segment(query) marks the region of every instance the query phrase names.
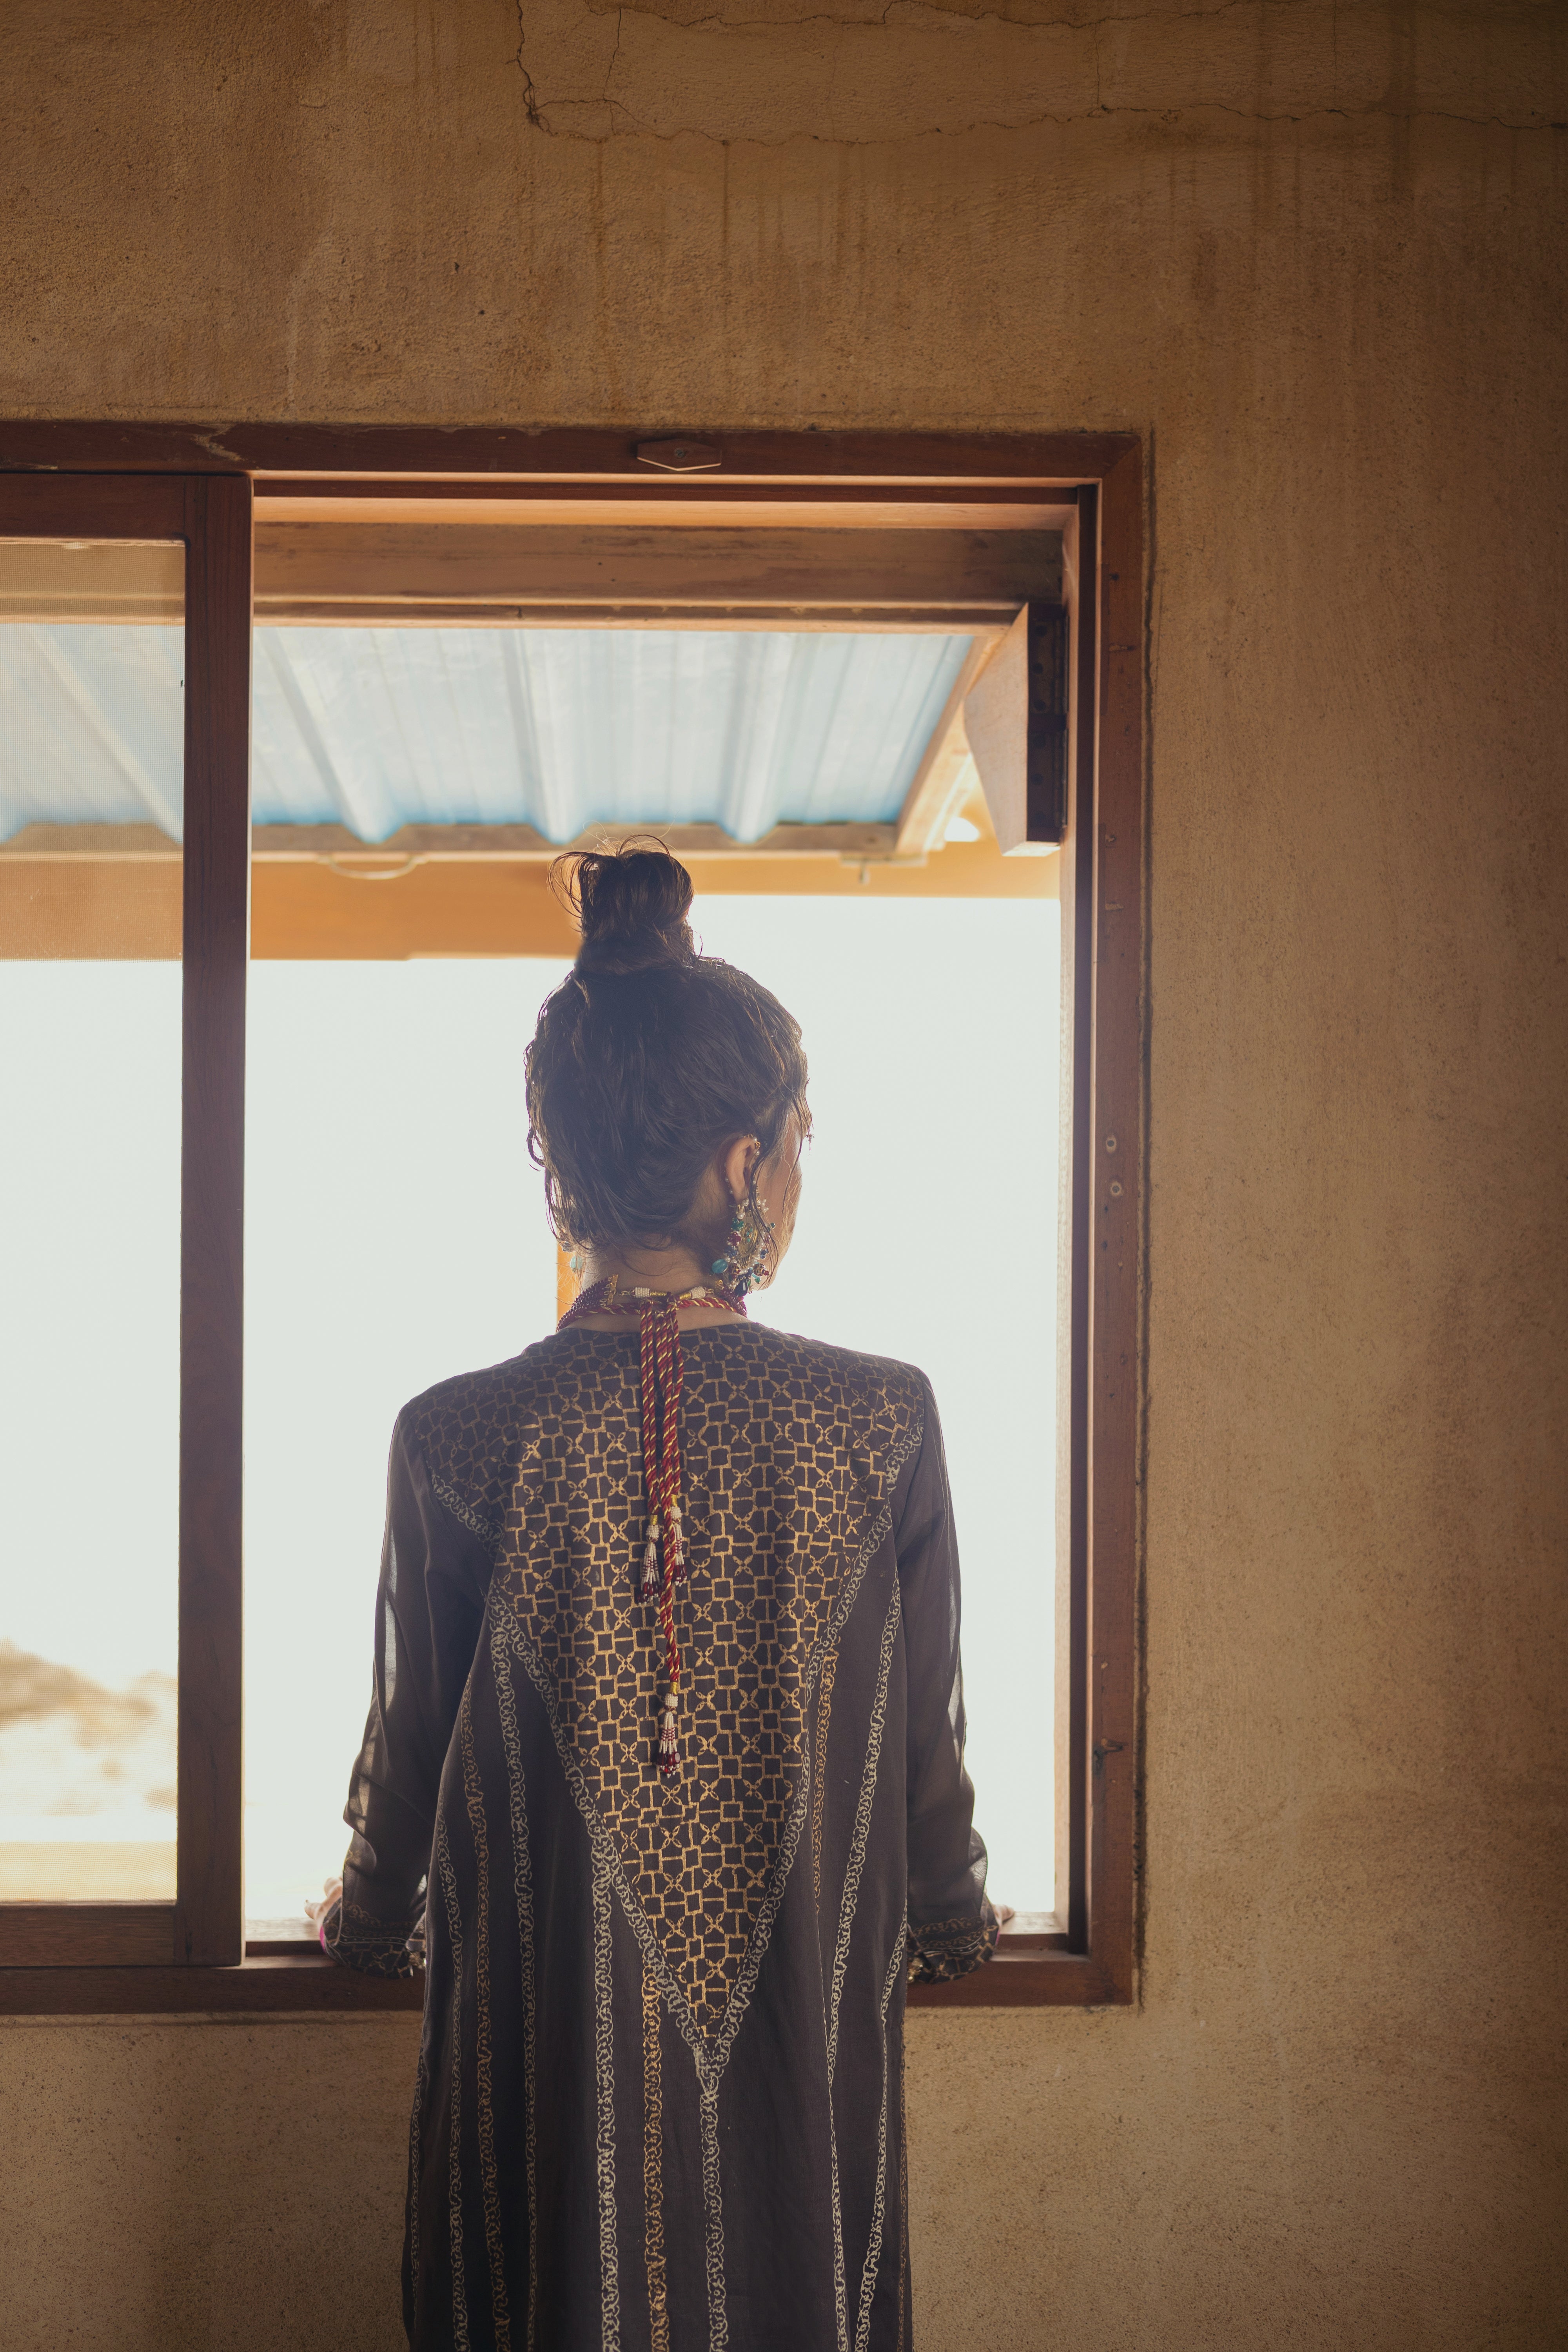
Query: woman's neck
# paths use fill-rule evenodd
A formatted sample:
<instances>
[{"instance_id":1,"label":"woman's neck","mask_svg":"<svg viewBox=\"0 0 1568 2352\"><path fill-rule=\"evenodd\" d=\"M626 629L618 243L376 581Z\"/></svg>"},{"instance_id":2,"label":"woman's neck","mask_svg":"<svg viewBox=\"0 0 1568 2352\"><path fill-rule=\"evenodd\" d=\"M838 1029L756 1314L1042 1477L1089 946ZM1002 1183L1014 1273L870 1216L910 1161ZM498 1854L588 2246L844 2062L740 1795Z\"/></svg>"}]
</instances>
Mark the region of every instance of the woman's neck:
<instances>
[{"instance_id":1,"label":"woman's neck","mask_svg":"<svg viewBox=\"0 0 1568 2352\"><path fill-rule=\"evenodd\" d=\"M588 1253L582 1280L584 1290L616 1277L618 1291L623 1294L638 1288L679 1293L714 1285L717 1278L710 1269L701 1268L691 1253L680 1247L664 1251L643 1251L624 1255L598 1249ZM682 1329L708 1325L732 1325L735 1319L731 1310L693 1300L679 1308ZM625 1330L635 1328L636 1306L628 1298L626 1313L602 1312L582 1317L580 1328L601 1328Z\"/></svg>"}]
</instances>

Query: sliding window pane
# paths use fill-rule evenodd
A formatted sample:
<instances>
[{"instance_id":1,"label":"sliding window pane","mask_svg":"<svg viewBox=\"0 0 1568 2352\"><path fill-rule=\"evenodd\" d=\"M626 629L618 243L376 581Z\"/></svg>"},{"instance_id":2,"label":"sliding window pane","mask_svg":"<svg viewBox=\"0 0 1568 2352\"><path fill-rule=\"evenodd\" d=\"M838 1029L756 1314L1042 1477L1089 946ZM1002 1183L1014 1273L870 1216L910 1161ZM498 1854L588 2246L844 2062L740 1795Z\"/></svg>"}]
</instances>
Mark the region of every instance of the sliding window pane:
<instances>
[{"instance_id":1,"label":"sliding window pane","mask_svg":"<svg viewBox=\"0 0 1568 2352\"><path fill-rule=\"evenodd\" d=\"M184 620L184 549L177 545L1 540L0 563L0 1465L9 1503L0 1566L0 1901L173 1900L175 1878Z\"/></svg>"}]
</instances>

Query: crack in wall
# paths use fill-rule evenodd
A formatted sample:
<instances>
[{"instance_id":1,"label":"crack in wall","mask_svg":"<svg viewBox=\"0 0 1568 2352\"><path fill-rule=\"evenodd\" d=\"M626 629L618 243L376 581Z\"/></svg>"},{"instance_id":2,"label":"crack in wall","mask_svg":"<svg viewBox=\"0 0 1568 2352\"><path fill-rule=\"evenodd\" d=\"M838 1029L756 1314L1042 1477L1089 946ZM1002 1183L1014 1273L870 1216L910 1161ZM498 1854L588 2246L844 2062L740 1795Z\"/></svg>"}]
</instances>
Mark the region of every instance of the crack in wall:
<instances>
[{"instance_id":1,"label":"crack in wall","mask_svg":"<svg viewBox=\"0 0 1568 2352\"><path fill-rule=\"evenodd\" d=\"M1322 16L1330 33L1331 56L1337 72L1340 0L1219 0L1211 7L1156 8L1100 15L1093 18L1008 16L992 9L979 13L942 5L942 0L888 0L879 16L847 15L834 10L812 10L787 17L732 16L719 10L690 18L676 16L657 6L627 6L625 0L583 0L584 14L594 16L635 15L678 33L729 31L753 36L782 34L821 25L846 31L920 32L935 17L955 28L993 29L1019 34L1097 34L1109 28L1215 22L1232 15L1268 17ZM1386 10L1367 1L1349 12L1379 26L1386 23ZM1446 21L1448 12L1416 3L1412 15L1437 24ZM918 5L921 13L889 24L893 9L900 5ZM521 23L522 0L517 2Z\"/></svg>"},{"instance_id":2,"label":"crack in wall","mask_svg":"<svg viewBox=\"0 0 1568 2352\"><path fill-rule=\"evenodd\" d=\"M1216 5L1105 13L1092 19L1055 18L1022 20L991 12L973 16L931 0L919 17L890 21L900 0L886 0L879 16L858 16L818 10L784 20L732 17L719 10L687 21L626 0L584 0L583 15L595 19L615 16L614 42L596 98L583 90L542 94L523 58L528 32L524 0L515 0L519 36L514 60L522 78L528 121L542 131L593 145L623 136L699 140L716 144L781 148L799 140L852 148L889 146L924 136L960 137L986 131L1015 132L1121 115L1166 121L1214 116L1266 126L1331 121L1450 121L1517 133L1556 128L1537 115L1528 119L1432 107L1310 105L1250 109L1212 100L1164 107L1108 106L1104 101L1100 34L1114 27L1204 22L1236 15L1259 17L1321 16L1330 26L1331 87L1337 97L1339 0L1217 0ZM931 121L859 138L815 125L768 135L716 131L692 121L660 130L610 91L625 43L627 14L674 33L736 34L756 41L816 25L889 36L928 29L932 17L956 31L1000 28L1011 34L1088 37L1095 89L1092 107L1045 109L1013 121L981 115L958 125ZM608 127L550 120L551 110L596 109L609 114ZM829 84L819 109L822 125L833 123L838 59L830 58ZM715 110L724 111L722 98L715 93Z\"/></svg>"},{"instance_id":3,"label":"crack in wall","mask_svg":"<svg viewBox=\"0 0 1568 2352\"><path fill-rule=\"evenodd\" d=\"M1084 19L1067 17L1015 17L992 10L977 13L941 5L941 0L919 0L923 17L940 16L957 26L1028 32L1096 33L1110 26L1215 20L1233 13L1293 15L1331 13L1324 0L1217 0L1215 6L1177 9L1149 9ZM634 7L629 11L678 31L731 30L754 34L781 33L816 25L830 25L847 31L869 30L910 31L922 29L921 21L908 18L892 26L888 20L900 0L887 0L879 16L858 16L830 10L806 12L787 17L731 16L719 11L690 18L675 17L656 7ZM585 13L595 16L628 14L623 0L584 0ZM1364 13L1382 21L1383 11L1369 5Z\"/></svg>"},{"instance_id":4,"label":"crack in wall","mask_svg":"<svg viewBox=\"0 0 1568 2352\"><path fill-rule=\"evenodd\" d=\"M545 120L542 110L530 117L547 133L583 143L602 144L618 136L639 135L668 144L689 139L721 148L745 147L772 152L797 143L855 150L900 145L928 138L952 139L988 132L1014 135L1037 129L1131 117L1174 124L1217 114L1239 122L1266 126L1380 120L1409 126L1424 121L1446 121L1478 129L1498 129L1514 135L1553 135L1568 128L1562 122L1517 121L1497 115L1469 115L1439 109L1404 110L1385 107L1310 109L1300 112L1251 110L1215 102L1171 108L1092 107L1071 112L1045 111L1014 121L981 117L959 125L929 123L868 139L808 130L791 131L773 137L717 133L692 123L660 131L633 112L624 100L601 100L617 120L606 132L557 126ZM541 106L593 104L596 101L565 99L541 101Z\"/></svg>"},{"instance_id":5,"label":"crack in wall","mask_svg":"<svg viewBox=\"0 0 1568 2352\"><path fill-rule=\"evenodd\" d=\"M544 119L534 82L524 62L522 53L526 39L526 28L523 0L516 0L516 12L519 36L514 60L524 84L524 100L527 118L531 126L549 134L552 128Z\"/></svg>"}]
</instances>

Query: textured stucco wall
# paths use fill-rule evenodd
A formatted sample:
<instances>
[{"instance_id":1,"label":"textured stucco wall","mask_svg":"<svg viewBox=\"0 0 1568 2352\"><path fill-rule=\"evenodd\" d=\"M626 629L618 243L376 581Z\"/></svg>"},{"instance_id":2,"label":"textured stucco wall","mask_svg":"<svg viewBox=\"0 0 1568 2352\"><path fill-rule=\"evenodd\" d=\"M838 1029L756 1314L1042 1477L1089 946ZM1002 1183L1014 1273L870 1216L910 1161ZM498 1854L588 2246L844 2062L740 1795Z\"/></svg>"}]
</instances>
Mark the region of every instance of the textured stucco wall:
<instances>
[{"instance_id":1,"label":"textured stucco wall","mask_svg":"<svg viewBox=\"0 0 1568 2352\"><path fill-rule=\"evenodd\" d=\"M0 408L10 413L540 422L1134 427L1152 436L1152 1028L1147 1527L1147 1932L1137 2012L915 2018L910 2028L921 2340L927 2352L994 2341L1101 2352L1355 2346L1358 2352L1536 2351L1568 2336L1559 2234L1561 1551L1563 612L1564 15L1556 5L1091 6L698 0L644 8L370 0L208 9L83 0L13 17L0 247L11 295L0 337ZM390 2347L410 2029L384 2020L312 2025L23 2026L3 2032L8 2347Z\"/></svg>"}]
</instances>

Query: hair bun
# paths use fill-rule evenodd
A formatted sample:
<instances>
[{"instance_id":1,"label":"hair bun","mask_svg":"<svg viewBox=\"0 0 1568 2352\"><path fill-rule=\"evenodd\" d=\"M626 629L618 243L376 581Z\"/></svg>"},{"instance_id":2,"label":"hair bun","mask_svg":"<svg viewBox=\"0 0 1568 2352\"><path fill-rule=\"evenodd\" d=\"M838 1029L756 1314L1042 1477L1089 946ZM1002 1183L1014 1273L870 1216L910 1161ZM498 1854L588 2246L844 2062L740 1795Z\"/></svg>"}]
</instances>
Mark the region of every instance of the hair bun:
<instances>
[{"instance_id":1,"label":"hair bun","mask_svg":"<svg viewBox=\"0 0 1568 2352\"><path fill-rule=\"evenodd\" d=\"M690 963L697 951L687 918L694 890L688 870L662 846L626 847L611 851L575 853L562 863L564 895L577 917L584 935L575 967L584 975L626 975L660 966Z\"/></svg>"}]
</instances>

